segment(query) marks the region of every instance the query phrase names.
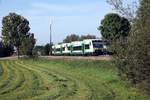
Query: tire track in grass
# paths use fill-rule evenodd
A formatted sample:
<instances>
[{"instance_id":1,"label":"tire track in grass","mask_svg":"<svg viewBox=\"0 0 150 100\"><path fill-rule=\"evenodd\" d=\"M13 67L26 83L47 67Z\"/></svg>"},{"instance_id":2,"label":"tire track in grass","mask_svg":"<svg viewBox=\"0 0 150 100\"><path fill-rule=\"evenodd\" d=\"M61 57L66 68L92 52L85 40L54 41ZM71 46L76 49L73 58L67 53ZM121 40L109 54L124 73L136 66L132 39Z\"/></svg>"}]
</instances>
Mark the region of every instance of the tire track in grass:
<instances>
[{"instance_id":1,"label":"tire track in grass","mask_svg":"<svg viewBox=\"0 0 150 100\"><path fill-rule=\"evenodd\" d=\"M54 99L55 98L61 97L61 95L67 93L65 92L70 90L68 89L67 89L69 85L65 83L66 81L67 83L68 79L65 79L65 78L61 76L62 77L58 76L55 72L55 75L53 72L53 74L45 71L48 71L46 70L41 67L40 66L40 70L38 67L36 65L36 70L38 68L38 71L41 70L40 71L43 70L41 71L47 75L49 75L55 78L54 79L55 84L58 84L58 87L62 88L62 90L60 90L59 94L53 97L50 97ZM75 89L72 89L74 90L67 94L71 94L69 95L74 94L74 91ZM74 88L75 86L75 84L73 84L75 83L71 84ZM31 66L29 65L28 65L26 66ZM34 66L35 66L35 65L34 64ZM35 69L35 68L34 67L34 69ZM41 69L41 68L42 68L43 69ZM67 85L68 85L68 86L67 87ZM70 87L71 87L72 86L70 86ZM47 97L48 97L48 96L47 95Z\"/></svg>"},{"instance_id":2,"label":"tire track in grass","mask_svg":"<svg viewBox=\"0 0 150 100\"><path fill-rule=\"evenodd\" d=\"M0 78L3 76L4 72L3 68L0 62Z\"/></svg>"},{"instance_id":3,"label":"tire track in grass","mask_svg":"<svg viewBox=\"0 0 150 100\"><path fill-rule=\"evenodd\" d=\"M22 85L25 81L24 75L22 74L23 72L17 68L14 64L15 63L9 62L9 63L14 70L13 71L15 72L16 76L15 78L14 76L15 80L11 81L14 83L9 83L12 85L3 91L2 90L2 94L7 94L12 92L18 88L22 86Z\"/></svg>"},{"instance_id":4,"label":"tire track in grass","mask_svg":"<svg viewBox=\"0 0 150 100\"><path fill-rule=\"evenodd\" d=\"M9 74L8 71L9 73L9 69L6 67L9 67L5 65L5 67L3 63L1 63L1 67L3 71L3 73L1 77L0 78L1 82L0 80L0 90L2 88L6 80L8 80L10 72Z\"/></svg>"},{"instance_id":5,"label":"tire track in grass","mask_svg":"<svg viewBox=\"0 0 150 100\"><path fill-rule=\"evenodd\" d=\"M23 99L28 98L29 98L33 96L39 95L44 92L42 91L37 91L39 87L39 86L42 81L43 80L39 79L40 76L36 74L38 73L36 73L31 70L18 65L19 64L16 64L17 66L24 70L26 70L26 73L24 73L26 78L29 78L26 80L27 84L24 88L23 90L18 93L18 98L22 99L25 98Z\"/></svg>"},{"instance_id":6,"label":"tire track in grass","mask_svg":"<svg viewBox=\"0 0 150 100\"><path fill-rule=\"evenodd\" d=\"M40 70L35 69L37 70L33 69L31 69L39 73L40 75L41 73L43 78L46 77L48 79L49 76L48 75L44 73L42 74L41 70L40 72L41 68ZM50 95L51 98L58 97L60 95L57 93L55 93L55 96ZM49 94L49 91L46 91L48 92L44 94L46 97L43 98L49 98L47 97L49 97L48 93ZM28 66L30 66L30 70L32 66L31 65L27 65L23 64L23 65ZM40 97L42 98L44 97L43 96L42 94ZM53 83L53 85L56 85L56 83ZM56 77L54 74L53 77ZM58 88L58 86L55 87ZM21 63L21 65L22 65L22 64ZM54 95L54 94L53 93L53 95ZM37 98L38 98L38 97L37 96Z\"/></svg>"},{"instance_id":7,"label":"tire track in grass","mask_svg":"<svg viewBox=\"0 0 150 100\"><path fill-rule=\"evenodd\" d=\"M7 73L6 78L5 76L3 81L2 79L2 82L0 84L0 94L3 94L3 91L8 88L10 88L8 87L12 85L11 84L14 80L15 73L13 68L9 66L9 62L7 61L4 62L6 63L2 63L2 66L6 67L7 71L5 72Z\"/></svg>"},{"instance_id":8,"label":"tire track in grass","mask_svg":"<svg viewBox=\"0 0 150 100\"><path fill-rule=\"evenodd\" d=\"M31 70L35 73L35 71L34 71L30 68L28 67L30 66L26 67L26 65L19 64L23 67L21 68L25 68ZM40 74L36 72L35 76L36 75L40 75ZM35 95L33 96L28 97L31 98L33 97L37 95ZM34 83L33 87L35 85ZM33 88L32 86L32 88L31 91ZM41 79L40 78L40 80L41 80ZM39 86L39 88L40 88L40 87ZM38 91L38 88L37 89ZM33 92L34 92L34 91L33 90Z\"/></svg>"},{"instance_id":9,"label":"tire track in grass","mask_svg":"<svg viewBox=\"0 0 150 100\"><path fill-rule=\"evenodd\" d=\"M84 84L80 87L85 87L85 89L79 90L78 89L79 94L83 94L84 93L87 91L88 91L89 96L86 97L85 95L86 98L81 98L83 99L79 98L82 100L82 99L89 100L100 100L98 99L102 100L100 99L105 100L105 99L108 100L106 99L114 100L115 97L113 96L115 95L113 91L111 90L110 92L110 88L105 86L103 83L103 82L100 81L96 82L102 85L100 86L104 88L95 87L93 86L94 84L91 85L92 82L89 80L93 80L92 78L90 79L91 78L86 78L86 76L83 80L82 77L84 76L75 76L70 73L63 73L63 71L60 71L56 69L56 70L52 68L47 64L44 66L43 65L42 63L41 66L42 66L45 67L46 65L50 67L48 68L47 66L47 70L50 70L58 72L62 74L65 74L65 76L69 76L73 79L77 80L77 83L81 83ZM53 67L54 66L58 65L59 67L63 66L58 64L53 63ZM100 85L96 84L94 85L98 86ZM95 77L94 80L96 80ZM97 90L98 88L99 92ZM72 100L72 99L73 98L69 99ZM39 63L37 64L40 65ZM77 96L75 99L76 100ZM100 95L101 93L101 97Z\"/></svg>"},{"instance_id":10,"label":"tire track in grass","mask_svg":"<svg viewBox=\"0 0 150 100\"><path fill-rule=\"evenodd\" d=\"M91 69L86 70L81 68L77 70L70 67L75 66L79 63L69 63L69 65L66 61L65 63L53 61L49 64L46 60L39 62L33 62L33 60L21 60L23 61L17 60L12 61L8 60L4 60L6 61L0 61L0 69L1 73L0 78L0 100L125 100L129 99L138 100L142 100L138 96L133 90L124 90L126 87L121 83L113 83L113 85L111 81L114 80L108 76L113 75L106 71L107 72L100 71L95 71L98 69L90 70ZM86 66L86 64L82 64L79 66ZM103 75L107 75L108 74L109 75L105 77L104 78ZM105 73L103 74L97 74L99 73ZM119 84L121 86L115 86ZM122 92L121 91L123 90L123 94L121 94ZM81 71L81 70L85 70L86 71ZM116 79L118 78L113 78ZM142 99L145 100L147 99Z\"/></svg>"},{"instance_id":11,"label":"tire track in grass","mask_svg":"<svg viewBox=\"0 0 150 100\"><path fill-rule=\"evenodd\" d=\"M70 93L67 94L66 97L73 99L74 94L76 96L75 99L76 100L78 98L82 100L84 98L85 99L86 97L86 100L90 98L91 94L91 92L88 86L83 83L84 82L79 82L76 78L70 75L58 72L54 70L46 68L44 67L46 66L41 65L43 66L35 65L37 67L41 68L45 68L45 70L48 71L56 73L59 75L64 76L68 78L73 81L74 81L75 85L76 85L76 89L74 89L74 91ZM81 96L80 93L83 93L81 94L85 93L85 94Z\"/></svg>"},{"instance_id":12,"label":"tire track in grass","mask_svg":"<svg viewBox=\"0 0 150 100\"><path fill-rule=\"evenodd\" d=\"M7 77L8 73L7 74L8 69L2 65L2 61L0 61L0 81L1 79L0 84L1 82L1 81L5 79Z\"/></svg>"},{"instance_id":13,"label":"tire track in grass","mask_svg":"<svg viewBox=\"0 0 150 100\"><path fill-rule=\"evenodd\" d=\"M45 97L43 98L52 99L63 98L61 97L67 94L67 92L70 94L74 92L74 89L76 86L71 80L60 77L58 75L49 73L45 72L47 71L42 71L46 74L47 74L47 77L51 77L52 75L53 79L53 83L52 81L53 84L57 84L58 89L59 87L59 93L58 91L57 95L53 96L49 95L42 95L43 97L42 98ZM41 97L38 97L36 98L40 98Z\"/></svg>"},{"instance_id":14,"label":"tire track in grass","mask_svg":"<svg viewBox=\"0 0 150 100\"><path fill-rule=\"evenodd\" d=\"M28 91L26 90L24 91L24 89L23 89L24 93L22 95L20 94L20 96L18 96L18 97L16 96L16 98L21 98L22 99L24 97L28 96L30 94L30 90L29 90ZM8 98L7 95L3 95L3 97L6 97L8 99L10 98L10 100L12 100L12 98L9 96ZM17 92L16 91L14 95L11 96L15 98L14 95L16 95L18 91ZM33 75L30 73L26 75ZM28 93L26 96L25 93ZM13 89L15 91L15 87ZM29 79L29 80L32 80L32 79ZM10 92L11 93L12 91ZM16 100L16 99L13 99ZM20 67L20 66L19 66ZM12 90L12 89L11 89ZM13 94L13 93L12 94ZM20 100L20 99L19 100Z\"/></svg>"},{"instance_id":15,"label":"tire track in grass","mask_svg":"<svg viewBox=\"0 0 150 100\"><path fill-rule=\"evenodd\" d=\"M85 82L80 80L79 78L72 75L68 73L66 73L56 70L44 65L27 63L28 62L16 61L11 61L4 65L10 70L10 72L14 71L14 77L16 76L17 81L13 82L12 80L11 85L10 85L2 92L6 94L2 96L4 99L5 100L18 100L23 99L44 100L52 100L56 99L65 100L78 100L76 99L83 100L93 100L94 96L96 100L96 94L94 94L95 92L92 87ZM20 83L22 79L23 80L25 81L22 83Z\"/></svg>"}]
</instances>

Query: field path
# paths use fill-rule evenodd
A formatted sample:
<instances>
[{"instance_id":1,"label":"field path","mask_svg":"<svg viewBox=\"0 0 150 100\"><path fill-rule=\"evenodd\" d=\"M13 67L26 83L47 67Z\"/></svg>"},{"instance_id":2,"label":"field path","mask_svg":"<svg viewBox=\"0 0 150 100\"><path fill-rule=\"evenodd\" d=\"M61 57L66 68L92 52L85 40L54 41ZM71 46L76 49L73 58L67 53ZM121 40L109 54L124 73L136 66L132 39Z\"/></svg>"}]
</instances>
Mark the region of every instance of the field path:
<instances>
[{"instance_id":1,"label":"field path","mask_svg":"<svg viewBox=\"0 0 150 100\"><path fill-rule=\"evenodd\" d=\"M42 57L50 59L59 59L72 60L90 60L94 61L99 60L97 61L102 60L109 61L113 59L112 56L106 55L102 55L104 56L42 56Z\"/></svg>"}]
</instances>

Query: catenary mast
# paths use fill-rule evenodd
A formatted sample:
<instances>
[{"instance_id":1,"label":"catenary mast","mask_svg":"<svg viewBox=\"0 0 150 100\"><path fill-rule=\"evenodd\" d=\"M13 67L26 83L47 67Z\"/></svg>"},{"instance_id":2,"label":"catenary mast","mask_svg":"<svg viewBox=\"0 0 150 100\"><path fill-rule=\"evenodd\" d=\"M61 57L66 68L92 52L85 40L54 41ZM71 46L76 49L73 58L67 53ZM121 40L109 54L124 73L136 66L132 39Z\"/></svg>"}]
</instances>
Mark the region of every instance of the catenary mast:
<instances>
[{"instance_id":1,"label":"catenary mast","mask_svg":"<svg viewBox=\"0 0 150 100\"><path fill-rule=\"evenodd\" d=\"M52 19L50 22L50 55L52 55Z\"/></svg>"}]
</instances>

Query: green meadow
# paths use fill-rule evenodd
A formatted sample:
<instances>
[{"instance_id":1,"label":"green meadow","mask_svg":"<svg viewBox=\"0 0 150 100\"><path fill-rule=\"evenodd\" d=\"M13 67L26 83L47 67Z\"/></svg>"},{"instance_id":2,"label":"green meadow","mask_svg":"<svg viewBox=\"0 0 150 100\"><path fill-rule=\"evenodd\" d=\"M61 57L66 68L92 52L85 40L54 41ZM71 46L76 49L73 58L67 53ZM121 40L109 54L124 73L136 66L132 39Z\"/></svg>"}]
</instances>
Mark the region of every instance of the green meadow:
<instances>
[{"instance_id":1,"label":"green meadow","mask_svg":"<svg viewBox=\"0 0 150 100\"><path fill-rule=\"evenodd\" d=\"M55 60L39 59L35 60L23 59L21 60L1 60L0 63L0 100L148 100L148 96L145 95L136 89L132 87L131 87L126 83L123 81L121 81L117 74L117 68L109 61L103 61L71 60Z\"/></svg>"}]
</instances>

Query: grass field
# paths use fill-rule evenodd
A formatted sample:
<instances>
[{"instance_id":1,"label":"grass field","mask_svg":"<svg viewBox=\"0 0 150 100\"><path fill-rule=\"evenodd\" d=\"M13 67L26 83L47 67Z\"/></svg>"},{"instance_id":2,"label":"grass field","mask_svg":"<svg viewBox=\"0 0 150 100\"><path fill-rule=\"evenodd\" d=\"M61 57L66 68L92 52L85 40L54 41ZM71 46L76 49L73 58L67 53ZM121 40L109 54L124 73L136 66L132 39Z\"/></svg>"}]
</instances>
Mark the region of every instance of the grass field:
<instances>
[{"instance_id":1,"label":"grass field","mask_svg":"<svg viewBox=\"0 0 150 100\"><path fill-rule=\"evenodd\" d=\"M134 88L129 87L125 82L121 81L117 75L117 71L115 67L111 62L107 61L80 61L74 60L76 61L62 60L51 60L41 59L39 60L1 60L0 63L0 100L149 100L147 96L139 92Z\"/></svg>"}]
</instances>

